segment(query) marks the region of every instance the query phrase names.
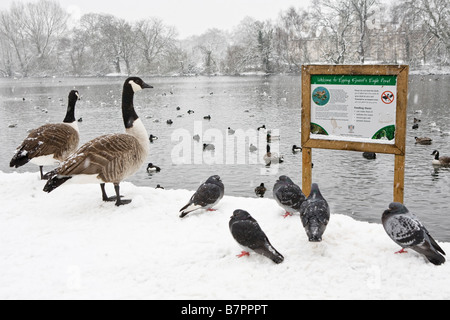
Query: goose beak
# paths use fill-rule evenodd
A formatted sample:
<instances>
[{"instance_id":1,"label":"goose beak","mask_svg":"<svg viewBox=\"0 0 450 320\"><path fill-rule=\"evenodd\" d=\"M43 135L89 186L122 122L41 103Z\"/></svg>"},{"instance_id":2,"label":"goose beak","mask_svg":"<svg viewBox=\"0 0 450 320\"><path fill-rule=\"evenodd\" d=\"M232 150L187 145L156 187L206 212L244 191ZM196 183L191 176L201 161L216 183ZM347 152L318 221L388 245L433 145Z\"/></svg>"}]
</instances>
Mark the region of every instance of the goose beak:
<instances>
[{"instance_id":1,"label":"goose beak","mask_svg":"<svg viewBox=\"0 0 450 320\"><path fill-rule=\"evenodd\" d=\"M143 90L144 89L153 88L153 86L149 85L144 82L141 86Z\"/></svg>"}]
</instances>

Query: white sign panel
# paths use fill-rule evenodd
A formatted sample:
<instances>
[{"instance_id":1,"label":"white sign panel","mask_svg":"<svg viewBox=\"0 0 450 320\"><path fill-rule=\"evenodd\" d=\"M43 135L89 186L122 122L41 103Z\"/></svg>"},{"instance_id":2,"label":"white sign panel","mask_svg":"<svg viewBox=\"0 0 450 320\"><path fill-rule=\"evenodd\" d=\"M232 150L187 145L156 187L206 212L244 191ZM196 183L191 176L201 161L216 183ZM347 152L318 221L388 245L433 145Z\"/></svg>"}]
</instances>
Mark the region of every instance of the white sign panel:
<instances>
[{"instance_id":1,"label":"white sign panel","mask_svg":"<svg viewBox=\"0 0 450 320\"><path fill-rule=\"evenodd\" d=\"M311 75L311 138L355 141L362 140L377 140L384 143L394 143L395 135L397 95L397 76L383 75Z\"/></svg>"}]
</instances>

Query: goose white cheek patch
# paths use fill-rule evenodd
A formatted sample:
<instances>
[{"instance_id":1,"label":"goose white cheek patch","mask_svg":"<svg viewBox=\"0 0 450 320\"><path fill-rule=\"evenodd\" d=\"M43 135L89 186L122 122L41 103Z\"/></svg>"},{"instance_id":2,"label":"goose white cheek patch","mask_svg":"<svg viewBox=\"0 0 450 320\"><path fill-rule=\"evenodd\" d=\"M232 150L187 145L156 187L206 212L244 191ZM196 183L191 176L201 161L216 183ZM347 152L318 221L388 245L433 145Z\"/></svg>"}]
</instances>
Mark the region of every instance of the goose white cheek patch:
<instances>
[{"instance_id":1,"label":"goose white cheek patch","mask_svg":"<svg viewBox=\"0 0 450 320\"><path fill-rule=\"evenodd\" d=\"M141 90L142 90L141 86L140 86L137 84L132 80L130 80L129 83L132 87L132 88L135 93Z\"/></svg>"}]
</instances>

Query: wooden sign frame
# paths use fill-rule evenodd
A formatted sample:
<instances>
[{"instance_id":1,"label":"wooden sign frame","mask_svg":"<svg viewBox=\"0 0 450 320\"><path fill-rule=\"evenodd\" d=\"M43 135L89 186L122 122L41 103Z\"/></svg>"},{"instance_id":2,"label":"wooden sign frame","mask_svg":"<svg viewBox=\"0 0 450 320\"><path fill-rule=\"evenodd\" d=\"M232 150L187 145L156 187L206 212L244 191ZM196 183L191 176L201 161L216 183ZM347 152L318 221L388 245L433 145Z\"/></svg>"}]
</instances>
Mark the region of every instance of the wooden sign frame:
<instances>
[{"instance_id":1,"label":"wooden sign frame","mask_svg":"<svg viewBox=\"0 0 450 320\"><path fill-rule=\"evenodd\" d=\"M302 68L302 120L301 137L303 152L302 179L302 188L305 195L309 195L312 183L312 148L355 151L391 154L395 155L394 184L394 192L393 196L394 202L404 203L404 182L406 143L407 98L408 92L408 86L409 66L405 65L304 65ZM396 121L395 140L393 144L359 142L311 138L311 75L366 75L368 76L393 75L397 77L397 90Z\"/></svg>"}]
</instances>

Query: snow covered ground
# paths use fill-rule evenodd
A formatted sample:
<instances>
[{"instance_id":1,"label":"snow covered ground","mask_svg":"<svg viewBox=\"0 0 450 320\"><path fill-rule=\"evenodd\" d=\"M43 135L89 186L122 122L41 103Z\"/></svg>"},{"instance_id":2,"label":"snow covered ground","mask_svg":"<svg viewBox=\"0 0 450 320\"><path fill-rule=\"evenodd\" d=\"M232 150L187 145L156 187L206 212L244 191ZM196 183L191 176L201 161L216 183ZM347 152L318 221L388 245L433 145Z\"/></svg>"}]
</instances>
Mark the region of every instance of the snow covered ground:
<instances>
[{"instance_id":1,"label":"snow covered ground","mask_svg":"<svg viewBox=\"0 0 450 320\"><path fill-rule=\"evenodd\" d=\"M339 213L339 209L332 206L332 216L322 244L309 243L298 216L282 219L283 210L272 199L225 197L218 206L218 212L193 213L181 220L178 211L190 198L192 191L182 190L158 190L148 187L139 187L126 182L121 185L121 193L134 200L130 205L118 208L112 203L102 203L99 185L65 185L48 195L42 191L44 183L38 179L38 173L8 174L0 172L0 191L2 198L0 217L0 299L262 299L274 300L283 299L450 299L450 261L441 266L434 266L414 252L400 255L393 254L400 249L386 234L381 224L358 222ZM284 255L285 261L278 266L265 257L254 255L238 259L240 248L231 236L227 225L233 211L238 208L247 210L256 218L274 246ZM440 243L445 252L450 253L450 243ZM113 194L112 186L108 187L109 194Z\"/></svg>"}]
</instances>

